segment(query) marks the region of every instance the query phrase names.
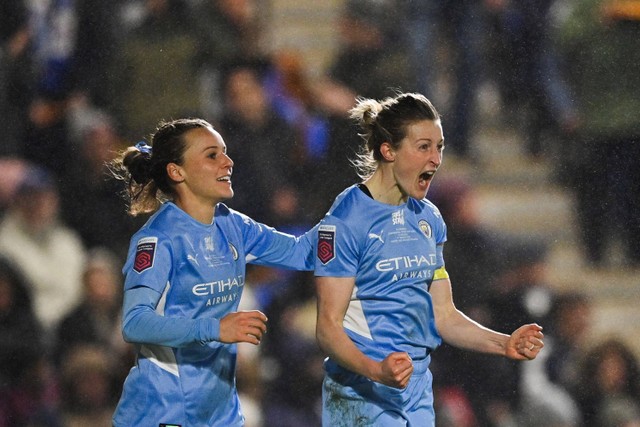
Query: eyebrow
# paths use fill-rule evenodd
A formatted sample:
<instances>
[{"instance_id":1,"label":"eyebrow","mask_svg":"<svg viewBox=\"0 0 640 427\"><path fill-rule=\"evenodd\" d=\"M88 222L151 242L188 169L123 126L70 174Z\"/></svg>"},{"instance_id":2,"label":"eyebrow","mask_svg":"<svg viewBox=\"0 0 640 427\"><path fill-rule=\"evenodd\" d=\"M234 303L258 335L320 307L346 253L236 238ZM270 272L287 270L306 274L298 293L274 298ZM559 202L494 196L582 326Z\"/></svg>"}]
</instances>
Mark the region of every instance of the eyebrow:
<instances>
[{"instance_id":1,"label":"eyebrow","mask_svg":"<svg viewBox=\"0 0 640 427\"><path fill-rule=\"evenodd\" d=\"M415 141L417 143L424 141L424 142L428 142L433 143L434 141L429 138L420 138ZM436 142L436 143L440 143L444 144L445 140L445 138L442 138L442 139Z\"/></svg>"},{"instance_id":2,"label":"eyebrow","mask_svg":"<svg viewBox=\"0 0 640 427\"><path fill-rule=\"evenodd\" d=\"M214 146L208 146L203 149L202 152L205 152L210 149L217 150L215 151L222 149L223 152L225 152L227 151L227 147L226 146L222 147L217 145L212 145Z\"/></svg>"}]
</instances>

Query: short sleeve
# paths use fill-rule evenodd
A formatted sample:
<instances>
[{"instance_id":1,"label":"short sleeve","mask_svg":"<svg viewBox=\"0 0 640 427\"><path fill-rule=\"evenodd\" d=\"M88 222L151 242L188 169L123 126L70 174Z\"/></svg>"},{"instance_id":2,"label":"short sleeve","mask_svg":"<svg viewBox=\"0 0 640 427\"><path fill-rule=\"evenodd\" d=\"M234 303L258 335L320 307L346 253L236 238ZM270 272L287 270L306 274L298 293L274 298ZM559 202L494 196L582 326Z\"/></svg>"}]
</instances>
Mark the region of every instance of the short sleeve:
<instances>
[{"instance_id":1,"label":"short sleeve","mask_svg":"<svg viewBox=\"0 0 640 427\"><path fill-rule=\"evenodd\" d=\"M131 289L140 286L148 287L160 293L162 293L170 277L172 265L172 254L170 240L166 235L159 233L157 234L138 234L132 239L126 263L123 269L125 276L125 290Z\"/></svg>"},{"instance_id":2,"label":"short sleeve","mask_svg":"<svg viewBox=\"0 0 640 427\"><path fill-rule=\"evenodd\" d=\"M341 220L333 216L329 215L322 220L317 230L317 242L315 266L315 276L341 277L355 277L358 269L360 252L357 239L351 229Z\"/></svg>"}]
</instances>

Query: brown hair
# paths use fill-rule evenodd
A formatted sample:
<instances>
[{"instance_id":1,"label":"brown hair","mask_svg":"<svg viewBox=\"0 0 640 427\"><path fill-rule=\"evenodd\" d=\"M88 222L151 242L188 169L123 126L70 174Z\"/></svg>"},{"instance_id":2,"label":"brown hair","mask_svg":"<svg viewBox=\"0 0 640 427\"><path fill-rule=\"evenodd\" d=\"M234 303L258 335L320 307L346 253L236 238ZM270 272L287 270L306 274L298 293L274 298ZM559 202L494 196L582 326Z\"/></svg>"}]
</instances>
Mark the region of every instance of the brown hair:
<instances>
[{"instance_id":1,"label":"brown hair","mask_svg":"<svg viewBox=\"0 0 640 427\"><path fill-rule=\"evenodd\" d=\"M353 162L359 176L363 179L368 178L376 169L382 157L380 150L382 143L387 142L397 149L406 135L407 126L417 121L428 120L436 121L440 120L440 115L431 102L423 95L416 93L400 93L393 97L389 97L381 101L364 98L358 98L356 106L349 111L350 117L355 120L361 129L360 135L365 143L357 157Z\"/></svg>"},{"instance_id":2,"label":"brown hair","mask_svg":"<svg viewBox=\"0 0 640 427\"><path fill-rule=\"evenodd\" d=\"M169 163L183 164L186 147L185 133L196 128L209 128L213 130L213 126L205 120L197 118L184 118L170 121L160 121L151 139L151 145L148 145L143 141L122 151L118 157L111 162L110 169L113 176L125 182L127 187L124 195L128 203L128 211L130 215L135 216L141 214L155 212L162 202L174 196L173 185L167 174L166 167Z\"/></svg>"}]
</instances>

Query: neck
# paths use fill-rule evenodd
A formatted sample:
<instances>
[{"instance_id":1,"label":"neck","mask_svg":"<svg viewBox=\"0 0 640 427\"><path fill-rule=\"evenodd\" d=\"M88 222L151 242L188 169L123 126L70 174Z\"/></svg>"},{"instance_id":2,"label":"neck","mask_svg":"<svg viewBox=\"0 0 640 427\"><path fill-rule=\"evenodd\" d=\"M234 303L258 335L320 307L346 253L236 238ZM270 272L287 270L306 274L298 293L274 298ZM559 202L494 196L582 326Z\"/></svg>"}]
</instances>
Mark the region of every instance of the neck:
<instances>
[{"instance_id":1,"label":"neck","mask_svg":"<svg viewBox=\"0 0 640 427\"><path fill-rule=\"evenodd\" d=\"M216 202L213 204L197 200L181 199L177 199L173 202L185 212L199 222L208 225L212 223L215 211Z\"/></svg>"},{"instance_id":2,"label":"neck","mask_svg":"<svg viewBox=\"0 0 640 427\"><path fill-rule=\"evenodd\" d=\"M364 183L371 193L374 199L382 203L393 205L400 205L407 202L408 196L402 192L393 176L391 171L387 171L383 167L379 167L370 178L366 179Z\"/></svg>"}]
</instances>

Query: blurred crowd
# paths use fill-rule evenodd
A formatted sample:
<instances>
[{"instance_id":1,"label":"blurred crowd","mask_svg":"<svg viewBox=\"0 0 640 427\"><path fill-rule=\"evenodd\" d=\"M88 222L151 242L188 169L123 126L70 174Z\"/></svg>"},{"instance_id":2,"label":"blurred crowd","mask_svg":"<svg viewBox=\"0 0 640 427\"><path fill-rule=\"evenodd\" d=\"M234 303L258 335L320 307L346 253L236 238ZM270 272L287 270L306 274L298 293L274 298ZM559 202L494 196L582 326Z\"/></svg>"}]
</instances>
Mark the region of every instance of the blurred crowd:
<instances>
[{"instance_id":1,"label":"blurred crowd","mask_svg":"<svg viewBox=\"0 0 640 427\"><path fill-rule=\"evenodd\" d=\"M555 180L575 195L581 247L588 265L607 266L612 243L621 241L625 264L640 267L640 141L640 0L349 0L341 1L334 28L338 42L331 65L320 73L309 73L301 53L269 47L270 2L257 0L18 0L0 2L0 390L0 426L108 426L126 374L134 362L134 349L123 341L120 329L122 266L132 234L146 219L126 216L121 183L111 178L106 164L115 152L151 134L158 120L197 115L210 121L221 132L234 162L233 181L235 195L228 205L282 231L300 234L318 221L342 189L358 180L350 164L361 142L346 113L358 95L381 99L396 90L418 91L433 99L443 118L448 156L472 163L479 156L473 135L481 127L478 103L480 89L489 85L497 94L500 123L521 135L523 157L553 164ZM433 356L438 426L477 426L640 427L640 370L637 358L621 339L588 343L592 303L584 294L560 293L544 282L546 242L519 241L482 228L474 203L473 181L450 178L436 180L429 196L441 210L449 230L445 254L458 307L483 324L504 331L534 320L545 326L545 356L524 365L442 346ZM264 311L269 318L269 332L260 347L240 345L238 385L249 427L319 426L323 356L314 342L315 306L312 273L295 273L250 266L241 306Z\"/></svg>"}]
</instances>

